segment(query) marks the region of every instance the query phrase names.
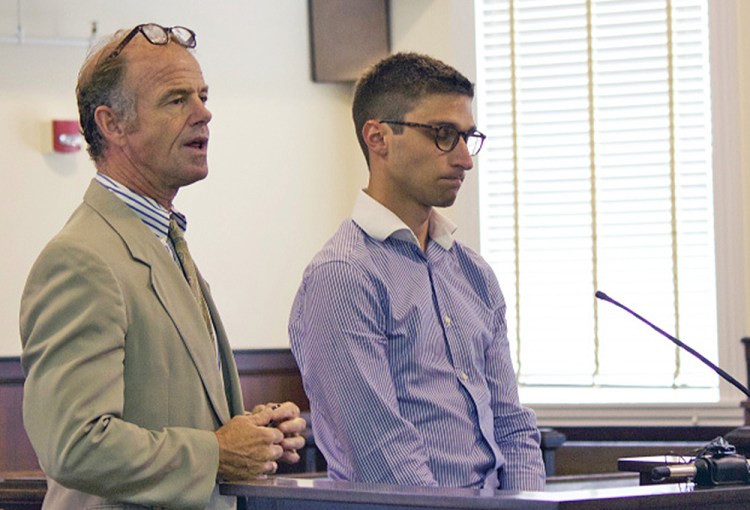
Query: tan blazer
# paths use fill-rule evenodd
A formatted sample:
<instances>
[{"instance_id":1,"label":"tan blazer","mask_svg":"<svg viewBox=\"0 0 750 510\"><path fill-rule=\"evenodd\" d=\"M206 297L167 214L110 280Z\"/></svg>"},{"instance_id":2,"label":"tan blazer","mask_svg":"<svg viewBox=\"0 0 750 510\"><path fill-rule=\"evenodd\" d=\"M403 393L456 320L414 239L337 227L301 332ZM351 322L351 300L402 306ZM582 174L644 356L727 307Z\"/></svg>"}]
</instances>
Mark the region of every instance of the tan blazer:
<instances>
[{"instance_id":1,"label":"tan blazer","mask_svg":"<svg viewBox=\"0 0 750 510\"><path fill-rule=\"evenodd\" d=\"M219 373L217 358L198 306L180 269L160 241L119 198L92 180L83 201L57 236L47 245L32 268L22 297L20 319L23 365L26 376L24 395L24 424L50 485L43 508L61 510L161 507L187 509L234 508L235 499L217 496L215 479L218 465L218 445L213 431L244 410L237 371L225 331L205 282L201 281L217 333L223 377Z\"/></svg>"}]
</instances>

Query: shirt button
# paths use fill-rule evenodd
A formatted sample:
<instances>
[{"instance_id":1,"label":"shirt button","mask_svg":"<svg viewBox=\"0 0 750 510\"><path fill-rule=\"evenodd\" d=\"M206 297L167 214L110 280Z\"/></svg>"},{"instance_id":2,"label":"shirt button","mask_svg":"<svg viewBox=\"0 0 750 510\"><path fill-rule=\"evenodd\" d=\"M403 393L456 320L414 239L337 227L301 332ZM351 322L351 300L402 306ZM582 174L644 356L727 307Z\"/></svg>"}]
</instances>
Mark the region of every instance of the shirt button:
<instances>
[{"instance_id":1,"label":"shirt button","mask_svg":"<svg viewBox=\"0 0 750 510\"><path fill-rule=\"evenodd\" d=\"M447 327L449 327L451 324L451 319L447 314L444 318L444 322Z\"/></svg>"},{"instance_id":2,"label":"shirt button","mask_svg":"<svg viewBox=\"0 0 750 510\"><path fill-rule=\"evenodd\" d=\"M463 380L461 381L467 382L469 378L468 374L467 374L462 370L460 371L459 372L459 377Z\"/></svg>"}]
</instances>

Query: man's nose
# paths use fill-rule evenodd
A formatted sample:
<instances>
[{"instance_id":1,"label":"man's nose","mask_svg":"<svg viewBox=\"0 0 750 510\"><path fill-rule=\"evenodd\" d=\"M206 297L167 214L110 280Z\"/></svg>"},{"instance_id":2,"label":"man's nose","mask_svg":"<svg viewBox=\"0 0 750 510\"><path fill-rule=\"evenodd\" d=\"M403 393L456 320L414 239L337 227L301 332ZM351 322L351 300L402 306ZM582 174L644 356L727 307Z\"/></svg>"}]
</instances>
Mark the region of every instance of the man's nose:
<instances>
[{"instance_id":1,"label":"man's nose","mask_svg":"<svg viewBox=\"0 0 750 510\"><path fill-rule=\"evenodd\" d=\"M195 110L193 114L195 119L195 123L209 123L212 118L212 114L206 106L204 101L200 99L196 100Z\"/></svg>"},{"instance_id":2,"label":"man's nose","mask_svg":"<svg viewBox=\"0 0 750 510\"><path fill-rule=\"evenodd\" d=\"M474 163L466 141L463 136L459 136L458 142L455 148L451 151L451 155L455 158L454 164L459 165L466 170L472 169Z\"/></svg>"}]
</instances>

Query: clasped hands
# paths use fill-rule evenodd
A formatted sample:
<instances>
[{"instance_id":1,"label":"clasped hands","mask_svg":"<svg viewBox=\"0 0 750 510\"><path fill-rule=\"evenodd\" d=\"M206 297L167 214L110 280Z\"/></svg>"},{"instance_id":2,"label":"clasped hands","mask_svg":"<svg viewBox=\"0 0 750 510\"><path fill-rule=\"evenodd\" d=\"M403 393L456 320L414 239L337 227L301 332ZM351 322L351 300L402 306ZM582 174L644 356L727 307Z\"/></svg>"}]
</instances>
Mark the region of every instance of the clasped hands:
<instances>
[{"instance_id":1,"label":"clasped hands","mask_svg":"<svg viewBox=\"0 0 750 510\"><path fill-rule=\"evenodd\" d=\"M252 411L240 416L236 416L215 432L219 443L219 464L218 475L221 480L234 481L255 479L263 475L274 473L277 469L277 462L296 463L300 457L296 450L304 447L305 439L301 434L305 429L306 425L305 419L299 417L300 410L293 402L275 403L255 406Z\"/></svg>"}]
</instances>

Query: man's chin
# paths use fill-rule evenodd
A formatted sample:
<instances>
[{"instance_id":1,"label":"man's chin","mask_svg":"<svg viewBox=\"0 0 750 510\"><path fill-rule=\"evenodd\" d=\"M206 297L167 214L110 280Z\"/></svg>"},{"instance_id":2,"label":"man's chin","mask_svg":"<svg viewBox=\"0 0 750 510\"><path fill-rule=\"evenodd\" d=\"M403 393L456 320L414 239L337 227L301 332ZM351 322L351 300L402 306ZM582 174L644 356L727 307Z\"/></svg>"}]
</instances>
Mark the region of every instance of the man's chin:
<instances>
[{"instance_id":1,"label":"man's chin","mask_svg":"<svg viewBox=\"0 0 750 510\"><path fill-rule=\"evenodd\" d=\"M201 172L195 171L196 172L185 173L180 176L179 180L176 184L177 189L183 188L200 181L206 178L209 172L205 171Z\"/></svg>"},{"instance_id":2,"label":"man's chin","mask_svg":"<svg viewBox=\"0 0 750 510\"><path fill-rule=\"evenodd\" d=\"M187 179L189 181L188 185L205 179L208 175L208 166L202 166L194 169L186 175Z\"/></svg>"},{"instance_id":3,"label":"man's chin","mask_svg":"<svg viewBox=\"0 0 750 510\"><path fill-rule=\"evenodd\" d=\"M435 201L438 203L433 204L434 207L443 208L449 207L453 205L455 202L457 198L457 194L454 195L445 197L444 196L441 200Z\"/></svg>"}]
</instances>

